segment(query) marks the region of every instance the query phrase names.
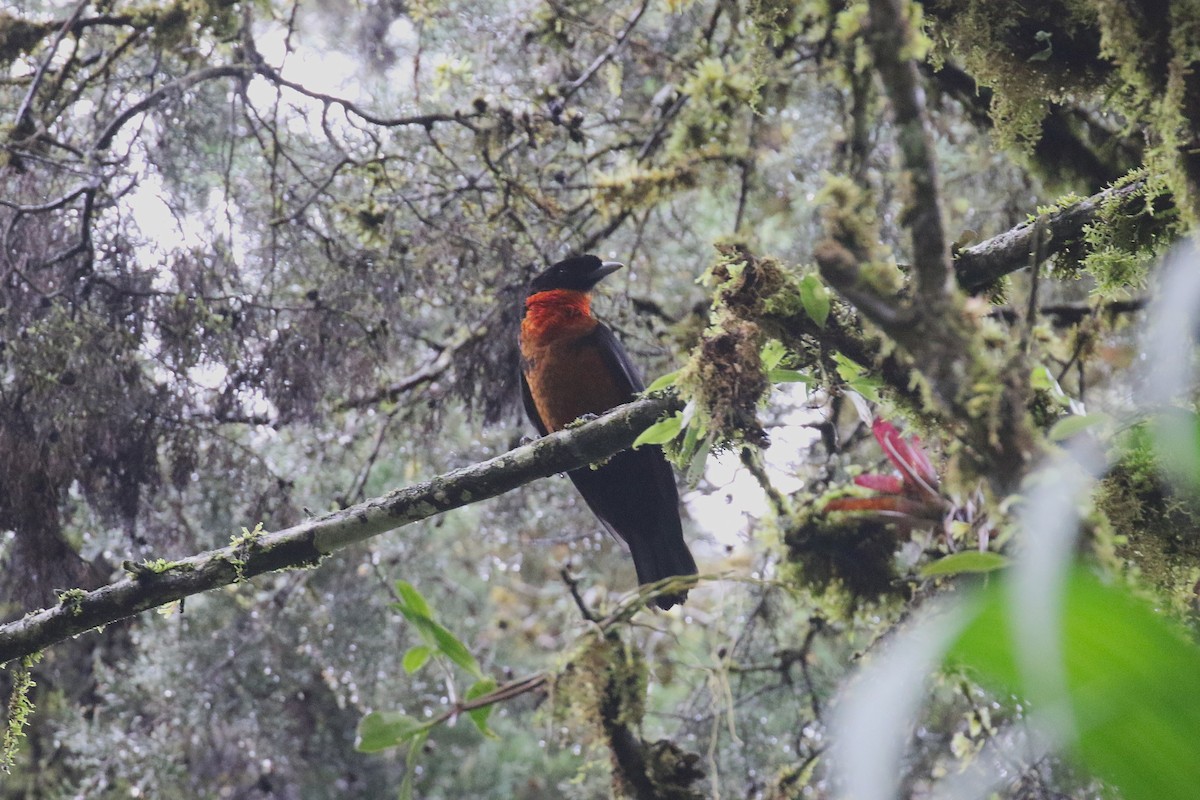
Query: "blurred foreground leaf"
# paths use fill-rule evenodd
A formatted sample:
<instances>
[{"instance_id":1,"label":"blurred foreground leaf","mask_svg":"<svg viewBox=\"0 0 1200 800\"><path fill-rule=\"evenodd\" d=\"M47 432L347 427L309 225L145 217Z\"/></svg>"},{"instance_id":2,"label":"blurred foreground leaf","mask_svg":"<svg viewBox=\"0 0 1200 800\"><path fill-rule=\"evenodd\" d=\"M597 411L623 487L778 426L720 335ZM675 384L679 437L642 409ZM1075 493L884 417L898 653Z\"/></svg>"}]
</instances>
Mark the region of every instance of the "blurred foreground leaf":
<instances>
[{"instance_id":1,"label":"blurred foreground leaf","mask_svg":"<svg viewBox=\"0 0 1200 800\"><path fill-rule=\"evenodd\" d=\"M1060 643L1069 705L1076 724L1076 740L1067 744L1084 768L1118 788L1127 800L1179 800L1194 798L1200 785L1200 759L1196 758L1195 743L1200 740L1200 647L1187 639L1179 628L1122 589L1106 585L1083 569L1076 568L1064 584ZM997 582L983 591L977 613L950 651L949 661L971 671L982 683L1027 697L1044 697L1048 687L1027 685L1017 665L1015 637L1023 633L1014 629L1003 582Z\"/></svg>"}]
</instances>

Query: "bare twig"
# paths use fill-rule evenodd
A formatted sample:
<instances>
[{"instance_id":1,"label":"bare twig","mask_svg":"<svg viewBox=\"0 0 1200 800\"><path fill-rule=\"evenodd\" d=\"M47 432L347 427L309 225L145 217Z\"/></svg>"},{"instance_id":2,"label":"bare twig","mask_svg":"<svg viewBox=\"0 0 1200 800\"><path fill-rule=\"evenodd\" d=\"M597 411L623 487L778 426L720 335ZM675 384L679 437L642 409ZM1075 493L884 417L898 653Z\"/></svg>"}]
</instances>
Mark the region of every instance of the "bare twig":
<instances>
[{"instance_id":1,"label":"bare twig","mask_svg":"<svg viewBox=\"0 0 1200 800\"><path fill-rule=\"evenodd\" d=\"M1021 342L1021 353L1028 355L1033 338L1033 332L1038 313L1038 299L1041 271L1041 266L1045 258L1045 222L1039 221L1035 226L1035 230L1030 252L1030 261L1031 275L1029 293Z\"/></svg>"},{"instance_id":2,"label":"bare twig","mask_svg":"<svg viewBox=\"0 0 1200 800\"><path fill-rule=\"evenodd\" d=\"M15 116L12 129L15 134L22 136L36 132L29 129L33 126L28 121L28 116L31 112L33 101L65 35L73 28L90 0L80 0L70 15L60 26L34 76Z\"/></svg>"},{"instance_id":3,"label":"bare twig","mask_svg":"<svg viewBox=\"0 0 1200 800\"><path fill-rule=\"evenodd\" d=\"M303 85L285 78L274 68L265 62L255 49L248 48L247 52L254 63L253 68L255 72L275 85L285 87L305 96L329 104L339 106L368 123L382 127L422 126L428 129L438 123L453 122L460 124L472 130L478 130L469 120L483 116L478 112L429 113L396 117L383 117L368 111L348 99L311 90Z\"/></svg>"},{"instance_id":4,"label":"bare twig","mask_svg":"<svg viewBox=\"0 0 1200 800\"><path fill-rule=\"evenodd\" d=\"M135 117L159 104L167 99L181 95L185 90L197 84L210 80L227 77L247 78L255 69L249 64L230 64L213 66L198 70L170 83L165 84L125 110L110 122L99 135L93 148L94 152L106 150L122 127Z\"/></svg>"},{"instance_id":5,"label":"bare twig","mask_svg":"<svg viewBox=\"0 0 1200 800\"><path fill-rule=\"evenodd\" d=\"M567 586L573 599L583 618L591 623L599 622L599 617L589 608L579 592L579 581L571 575L568 568L565 565L560 571L560 575L562 579Z\"/></svg>"},{"instance_id":6,"label":"bare twig","mask_svg":"<svg viewBox=\"0 0 1200 800\"><path fill-rule=\"evenodd\" d=\"M581 75L562 89L562 97L564 101L573 96L602 67L612 59L634 29L650 4L649 0L644 0L633 16L609 47L605 49Z\"/></svg>"}]
</instances>

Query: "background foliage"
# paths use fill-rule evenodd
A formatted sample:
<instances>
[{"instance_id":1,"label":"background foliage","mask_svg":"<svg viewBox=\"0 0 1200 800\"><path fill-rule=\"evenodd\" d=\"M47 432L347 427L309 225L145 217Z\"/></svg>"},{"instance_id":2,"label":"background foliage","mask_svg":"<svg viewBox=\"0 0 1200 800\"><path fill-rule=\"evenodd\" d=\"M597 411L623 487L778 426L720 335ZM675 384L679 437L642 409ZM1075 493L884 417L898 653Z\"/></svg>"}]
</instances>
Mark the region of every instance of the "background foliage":
<instances>
[{"instance_id":1,"label":"background foliage","mask_svg":"<svg viewBox=\"0 0 1200 800\"><path fill-rule=\"evenodd\" d=\"M1078 557L1125 604L1131 592L1155 603L1153 637L1190 637L1199 569L1194 496L1167 483L1128 387L1159 257L1197 223L1198 18L1183 4L1156 12L1128 2L895 4L913 35L889 51L871 17L890 3L667 0L663 2L300 2L16 0L0 16L0 537L0 611L7 620L57 601L56 591L101 586L133 564L221 547L244 528L273 530L499 453L530 433L516 402L516 328L528 277L569 252L592 251L627 263L595 304L651 378L672 371L689 405L675 450L689 481L685 527L706 579L679 613L640 612L629 562L561 479L546 480L339 552L318 565L232 585L53 647L25 671L10 662L0 682L12 700L1 797L378 797L410 789L418 797L824 797L836 792L827 755L834 697L928 599L965 590L964 567L929 567L977 546L1006 556L1022 542L1015 493L1052 441L1091 436L1112 456L1086 515ZM938 671L900 769L903 792L920 796L992 747L1004 753L1003 797L1084 797L1124 788L1119 752L1084 763L1011 747L1030 722L999 656ZM899 466L872 436L867 409L924 438L942 480L918 514L852 481ZM938 194L913 195L912 148L888 60L916 63ZM973 293L927 294L928 239L910 237L921 207L936 208L960 277L971 264L993 268ZM371 712L447 721L378 753L356 750L358 726ZM541 676L490 712L485 733L455 712L482 675L498 686ZM1031 243L995 239L1040 214ZM858 513L822 513L831 498L858 498ZM652 795L630 770L631 753L646 762ZM889 314L917 302L916 320Z\"/></svg>"}]
</instances>

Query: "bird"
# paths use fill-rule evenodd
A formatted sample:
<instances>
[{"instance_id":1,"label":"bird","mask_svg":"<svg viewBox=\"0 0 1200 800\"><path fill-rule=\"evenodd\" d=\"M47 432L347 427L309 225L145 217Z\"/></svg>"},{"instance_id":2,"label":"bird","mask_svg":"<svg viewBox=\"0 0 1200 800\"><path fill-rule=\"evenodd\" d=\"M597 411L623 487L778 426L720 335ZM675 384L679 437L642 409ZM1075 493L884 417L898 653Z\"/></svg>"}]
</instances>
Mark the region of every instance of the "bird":
<instances>
[{"instance_id":1,"label":"bird","mask_svg":"<svg viewBox=\"0 0 1200 800\"><path fill-rule=\"evenodd\" d=\"M591 314L591 292L599 281L624 266L619 262L603 261L595 255L577 255L555 263L532 279L526 296L519 337L522 395L527 416L542 436L562 429L582 416L598 415L634 399L645 388L636 368L612 331ZM697 565L682 535L678 493L673 473L659 445L646 445L616 454L600 466L575 469L567 474L587 504L606 529L629 547L639 584L646 585L669 577L697 575ZM686 590L656 596L654 603L664 611L687 600Z\"/></svg>"}]
</instances>

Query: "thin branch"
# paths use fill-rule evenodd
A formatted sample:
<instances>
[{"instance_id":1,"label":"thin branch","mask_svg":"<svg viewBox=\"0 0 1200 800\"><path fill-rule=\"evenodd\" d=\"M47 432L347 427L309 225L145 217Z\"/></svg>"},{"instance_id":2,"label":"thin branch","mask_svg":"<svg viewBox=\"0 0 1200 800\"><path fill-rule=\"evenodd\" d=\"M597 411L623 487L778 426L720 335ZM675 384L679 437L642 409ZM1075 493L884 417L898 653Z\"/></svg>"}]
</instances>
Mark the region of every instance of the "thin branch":
<instances>
[{"instance_id":1,"label":"thin branch","mask_svg":"<svg viewBox=\"0 0 1200 800\"><path fill-rule=\"evenodd\" d=\"M459 350L481 338L485 334L485 329L480 329L459 338L451 344L442 347L438 355L414 372L384 387L380 387L365 397L347 399L339 403L336 407L339 411L373 406L381 402L394 402L401 396L421 385L434 381L448 370L453 363L455 357Z\"/></svg>"},{"instance_id":2,"label":"thin branch","mask_svg":"<svg viewBox=\"0 0 1200 800\"><path fill-rule=\"evenodd\" d=\"M265 572L317 565L322 558L346 546L444 512L499 495L537 479L583 466L628 448L638 434L665 413L680 409L681 403L675 397L659 395L621 406L599 419L554 434L491 459L437 477L279 531L245 535L234 539L229 546L166 564L130 568L131 575L92 592L73 591L64 593L58 606L33 612L21 619L0 626L0 665L43 649L61 640L186 597L252 578Z\"/></svg>"},{"instance_id":3,"label":"thin branch","mask_svg":"<svg viewBox=\"0 0 1200 800\"><path fill-rule=\"evenodd\" d=\"M31 112L33 101L65 35L78 21L89 0L81 0L77 4L68 18L61 25L54 38L47 49L47 53L40 64L16 114L12 129L14 133L21 135L26 133L28 116Z\"/></svg>"},{"instance_id":4,"label":"thin branch","mask_svg":"<svg viewBox=\"0 0 1200 800\"><path fill-rule=\"evenodd\" d=\"M563 101L568 100L602 67L612 59L634 29L650 4L649 0L644 0L624 29L617 36L614 42L599 55L593 62L579 77L564 88L562 94Z\"/></svg>"},{"instance_id":5,"label":"thin branch","mask_svg":"<svg viewBox=\"0 0 1200 800\"><path fill-rule=\"evenodd\" d=\"M1052 317L1051 323L1058 327L1066 327L1078 324L1085 318L1095 315L1105 314L1111 316L1137 313L1148 305L1149 297L1138 297L1129 299L1111 301L1101 304L1091 302L1059 303L1040 305L1036 311L1039 316ZM988 311L988 316L1009 323L1015 323L1020 317L1020 312L1011 306L997 306Z\"/></svg>"},{"instance_id":6,"label":"thin branch","mask_svg":"<svg viewBox=\"0 0 1200 800\"><path fill-rule=\"evenodd\" d=\"M189 88L205 81L226 77L246 78L254 72L254 68L247 64L233 64L208 67L189 74L177 80L162 86L122 112L105 127L97 139L93 151L107 150L113 138L123 126L135 117L171 97L180 95Z\"/></svg>"},{"instance_id":7,"label":"thin branch","mask_svg":"<svg viewBox=\"0 0 1200 800\"><path fill-rule=\"evenodd\" d=\"M478 112L431 113L390 118L379 116L363 109L353 102L345 98L314 91L300 84L285 78L274 68L266 63L251 43L247 51L254 64L253 68L255 72L275 85L285 87L305 96L332 105L337 105L368 123L382 127L397 127L419 125L428 129L438 123L449 122L456 122L474 131L478 130L469 120L483 116Z\"/></svg>"},{"instance_id":8,"label":"thin branch","mask_svg":"<svg viewBox=\"0 0 1200 800\"><path fill-rule=\"evenodd\" d=\"M1020 348L1022 353L1028 356L1033 339L1034 328L1037 320L1041 267L1045 259L1045 223L1040 221L1036 225L1030 254L1031 264L1031 278L1024 324L1021 336Z\"/></svg>"},{"instance_id":9,"label":"thin branch","mask_svg":"<svg viewBox=\"0 0 1200 800\"><path fill-rule=\"evenodd\" d=\"M496 688L492 691L469 700L460 700L453 703L452 707L431 720L429 725L437 725L455 718L463 713L500 703L543 688L551 678L547 672L539 672L525 678L512 681Z\"/></svg>"}]
</instances>

